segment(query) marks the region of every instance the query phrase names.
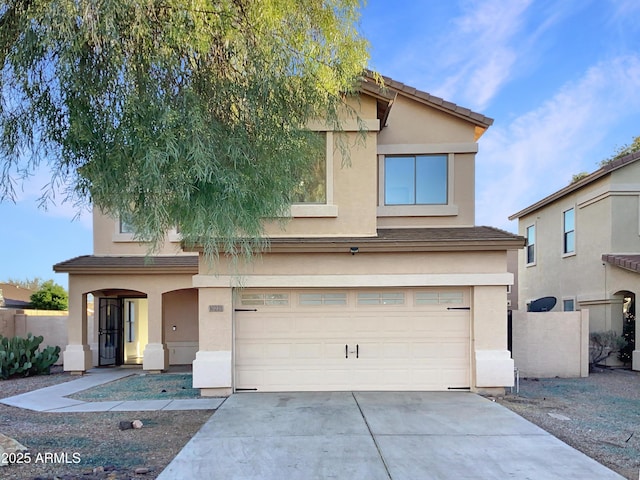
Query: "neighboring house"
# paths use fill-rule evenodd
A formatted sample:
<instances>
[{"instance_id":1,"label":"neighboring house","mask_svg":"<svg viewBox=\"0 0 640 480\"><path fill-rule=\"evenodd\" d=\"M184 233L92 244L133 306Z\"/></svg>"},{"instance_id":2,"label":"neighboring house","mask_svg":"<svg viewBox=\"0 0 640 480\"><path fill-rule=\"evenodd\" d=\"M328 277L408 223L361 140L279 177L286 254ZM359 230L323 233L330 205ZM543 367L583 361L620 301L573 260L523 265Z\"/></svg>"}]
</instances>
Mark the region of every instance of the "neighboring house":
<instances>
[{"instance_id":1,"label":"neighboring house","mask_svg":"<svg viewBox=\"0 0 640 480\"><path fill-rule=\"evenodd\" d=\"M568 311L589 308L590 332L611 330L622 333L624 315L635 315L636 296L640 291L640 158L640 152L635 152L609 163L587 176L511 216L519 221L519 233L527 239L527 247L520 252L519 273L519 308L524 311L531 301L547 296L557 297L556 311ZM637 351L633 353L633 369L640 369L640 355Z\"/></svg>"},{"instance_id":2,"label":"neighboring house","mask_svg":"<svg viewBox=\"0 0 640 480\"><path fill-rule=\"evenodd\" d=\"M0 308L25 309L32 308L30 298L34 291L8 283L0 283Z\"/></svg>"},{"instance_id":3,"label":"neighboring house","mask_svg":"<svg viewBox=\"0 0 640 480\"><path fill-rule=\"evenodd\" d=\"M499 390L513 383L513 362L507 347L507 289L514 277L507 270L507 251L523 247L524 238L497 229L475 225L475 157L479 139L493 121L489 118L387 78L385 90L368 80L362 83L360 96L353 104L368 127L364 145L356 121L345 121L340 134L318 125L326 139L326 164L316 181L313 197L291 206L291 218L284 231L278 222L267 225L271 248L245 268L232 266L223 257L213 270L201 252L182 252L178 233L170 232L161 254L145 259L146 246L137 244L125 225L94 211L94 254L58 263L54 271L69 273L69 343L64 354L64 370L80 373L94 365L142 362L144 370L159 371L174 363L193 363L193 384L205 395L227 395L233 391L348 390ZM345 135L352 146L348 168L335 145L337 135ZM90 293L96 298L96 323L88 322L84 307Z\"/></svg>"}]
</instances>

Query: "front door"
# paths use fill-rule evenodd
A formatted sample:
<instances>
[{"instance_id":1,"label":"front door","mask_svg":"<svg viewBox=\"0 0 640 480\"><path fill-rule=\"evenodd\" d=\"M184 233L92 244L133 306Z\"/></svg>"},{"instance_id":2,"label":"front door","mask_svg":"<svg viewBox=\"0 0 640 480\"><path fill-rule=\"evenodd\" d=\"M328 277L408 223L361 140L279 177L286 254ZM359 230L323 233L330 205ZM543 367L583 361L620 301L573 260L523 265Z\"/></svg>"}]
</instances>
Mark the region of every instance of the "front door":
<instances>
[{"instance_id":1,"label":"front door","mask_svg":"<svg viewBox=\"0 0 640 480\"><path fill-rule=\"evenodd\" d=\"M99 298L99 366L115 366L122 365L124 360L123 351L123 315L122 300L117 298Z\"/></svg>"}]
</instances>

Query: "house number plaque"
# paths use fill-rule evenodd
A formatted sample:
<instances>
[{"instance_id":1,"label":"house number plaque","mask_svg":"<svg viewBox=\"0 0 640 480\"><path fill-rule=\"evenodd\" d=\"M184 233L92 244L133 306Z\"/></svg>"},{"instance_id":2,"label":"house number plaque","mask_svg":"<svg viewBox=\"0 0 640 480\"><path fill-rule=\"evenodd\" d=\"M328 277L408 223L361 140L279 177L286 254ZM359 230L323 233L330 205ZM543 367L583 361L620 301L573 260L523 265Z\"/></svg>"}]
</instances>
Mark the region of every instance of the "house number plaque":
<instances>
[{"instance_id":1,"label":"house number plaque","mask_svg":"<svg viewBox=\"0 0 640 480\"><path fill-rule=\"evenodd\" d=\"M222 305L209 305L209 312L223 312L224 310L224 306Z\"/></svg>"}]
</instances>

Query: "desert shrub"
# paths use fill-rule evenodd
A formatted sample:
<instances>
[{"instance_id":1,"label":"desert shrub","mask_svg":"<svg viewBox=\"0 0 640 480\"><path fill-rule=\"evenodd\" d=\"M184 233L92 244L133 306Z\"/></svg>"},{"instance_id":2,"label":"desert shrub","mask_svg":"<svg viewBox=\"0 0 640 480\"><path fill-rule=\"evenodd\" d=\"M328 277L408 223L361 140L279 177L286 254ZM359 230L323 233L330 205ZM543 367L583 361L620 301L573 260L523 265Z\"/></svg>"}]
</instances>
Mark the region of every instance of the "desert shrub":
<instances>
[{"instance_id":1,"label":"desert shrub","mask_svg":"<svg viewBox=\"0 0 640 480\"><path fill-rule=\"evenodd\" d=\"M60 346L48 346L43 349L39 348L43 340L42 336L34 337L30 332L26 338L17 337L9 338L0 335L0 377L4 379L14 376L23 376L49 374L50 368L58 360L60 352Z\"/></svg>"},{"instance_id":2,"label":"desert shrub","mask_svg":"<svg viewBox=\"0 0 640 480\"><path fill-rule=\"evenodd\" d=\"M608 331L594 332L590 333L590 346L589 350L590 356L590 365L593 366L607 359L612 354L620 351L625 346L625 339L612 329Z\"/></svg>"}]
</instances>

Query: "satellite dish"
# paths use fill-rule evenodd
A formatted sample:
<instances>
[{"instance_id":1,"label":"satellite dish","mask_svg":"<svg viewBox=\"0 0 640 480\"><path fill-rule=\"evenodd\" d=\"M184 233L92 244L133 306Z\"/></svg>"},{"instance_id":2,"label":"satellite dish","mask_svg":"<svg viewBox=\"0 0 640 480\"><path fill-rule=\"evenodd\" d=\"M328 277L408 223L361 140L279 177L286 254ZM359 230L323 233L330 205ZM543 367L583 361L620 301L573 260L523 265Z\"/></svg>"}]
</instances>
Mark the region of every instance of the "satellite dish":
<instances>
[{"instance_id":1,"label":"satellite dish","mask_svg":"<svg viewBox=\"0 0 640 480\"><path fill-rule=\"evenodd\" d=\"M552 310L556 304L557 300L555 297L548 296L550 297L543 297L534 301L529 304L528 312L546 312Z\"/></svg>"}]
</instances>

